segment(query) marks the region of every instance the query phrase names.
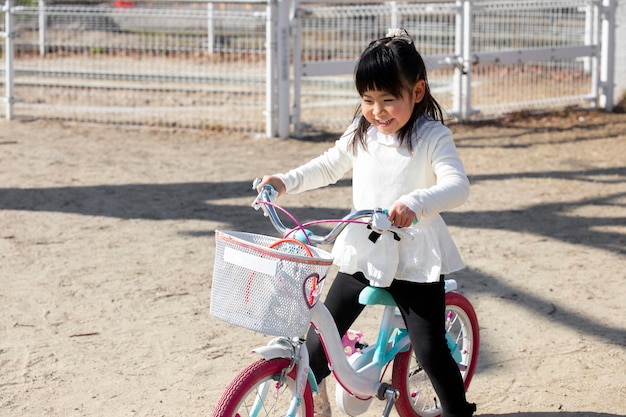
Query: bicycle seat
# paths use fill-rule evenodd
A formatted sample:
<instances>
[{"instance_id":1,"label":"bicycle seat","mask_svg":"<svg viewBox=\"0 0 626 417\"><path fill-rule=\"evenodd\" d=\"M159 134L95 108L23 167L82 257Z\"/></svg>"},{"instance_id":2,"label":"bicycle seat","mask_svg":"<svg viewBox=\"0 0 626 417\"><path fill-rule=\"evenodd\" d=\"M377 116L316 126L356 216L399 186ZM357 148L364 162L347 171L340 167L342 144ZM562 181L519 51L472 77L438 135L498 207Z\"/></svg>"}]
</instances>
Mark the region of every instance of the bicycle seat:
<instances>
[{"instance_id":1,"label":"bicycle seat","mask_svg":"<svg viewBox=\"0 0 626 417\"><path fill-rule=\"evenodd\" d=\"M394 306L396 305L395 301L388 291L383 288L368 286L361 291L359 295L359 303L363 305L377 305Z\"/></svg>"},{"instance_id":2,"label":"bicycle seat","mask_svg":"<svg viewBox=\"0 0 626 417\"><path fill-rule=\"evenodd\" d=\"M371 286L368 286L361 291L359 295L359 303L363 305L374 305L397 306L393 298L388 291L383 288ZM445 285L445 292L447 293L457 289L457 282L453 279L447 279L444 281Z\"/></svg>"}]
</instances>

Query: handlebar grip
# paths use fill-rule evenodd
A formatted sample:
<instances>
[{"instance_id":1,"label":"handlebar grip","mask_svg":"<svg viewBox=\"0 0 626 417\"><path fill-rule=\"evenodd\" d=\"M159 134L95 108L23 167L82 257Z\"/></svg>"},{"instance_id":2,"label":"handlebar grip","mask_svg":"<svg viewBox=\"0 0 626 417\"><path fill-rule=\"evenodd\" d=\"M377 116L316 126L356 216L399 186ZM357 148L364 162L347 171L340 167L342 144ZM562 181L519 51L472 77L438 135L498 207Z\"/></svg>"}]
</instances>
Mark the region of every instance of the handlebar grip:
<instances>
[{"instance_id":1,"label":"handlebar grip","mask_svg":"<svg viewBox=\"0 0 626 417\"><path fill-rule=\"evenodd\" d=\"M257 206L257 202L261 200L266 200L272 202L277 198L278 192L275 187L270 184L265 184L262 189L258 196L253 203L252 206L255 207ZM252 185L252 189L256 191L258 187L262 180L259 178L255 178ZM267 199L264 198L263 193L265 190L269 194Z\"/></svg>"},{"instance_id":2,"label":"handlebar grip","mask_svg":"<svg viewBox=\"0 0 626 417\"><path fill-rule=\"evenodd\" d=\"M412 222L413 226L414 225L418 223L418 221L417 217L415 217ZM388 215L389 214L389 210L388 209L384 209L383 212L384 213Z\"/></svg>"}]
</instances>

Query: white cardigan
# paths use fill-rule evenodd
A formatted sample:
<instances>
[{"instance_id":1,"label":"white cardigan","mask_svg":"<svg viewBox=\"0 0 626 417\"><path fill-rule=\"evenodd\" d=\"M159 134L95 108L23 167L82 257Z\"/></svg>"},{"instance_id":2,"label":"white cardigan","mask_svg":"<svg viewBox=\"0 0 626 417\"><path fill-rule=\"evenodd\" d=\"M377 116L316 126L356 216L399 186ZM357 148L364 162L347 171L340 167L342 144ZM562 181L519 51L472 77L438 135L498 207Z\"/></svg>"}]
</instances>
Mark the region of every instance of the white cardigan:
<instances>
[{"instance_id":1,"label":"white cardigan","mask_svg":"<svg viewBox=\"0 0 626 417\"><path fill-rule=\"evenodd\" d=\"M348 147L357 122L353 123L328 151L307 163L284 174L277 174L285 184L288 193L298 193L335 183L351 169L353 170L353 210L388 208L396 201L404 203L416 213L418 223L406 229L414 238L404 238L399 242L383 248L385 244L369 249L363 245L372 244L367 238L370 232L363 226L354 224L345 229L335 243L333 250L334 260L342 272L351 273L361 271L371 278L374 285L387 286L390 280L382 284L377 284L380 265L371 266L372 257L382 258L394 267L386 273L393 273L396 279L418 282L434 282L439 280L439 275L453 272L463 268L464 264L444 222L439 213L458 207L466 201L469 195L469 182L456 149L450 130L441 123L422 117L416 124L412 134L413 148L412 154L405 146L400 147L396 135L383 135L373 126L367 131L367 152L359 147L356 156Z\"/></svg>"}]
</instances>

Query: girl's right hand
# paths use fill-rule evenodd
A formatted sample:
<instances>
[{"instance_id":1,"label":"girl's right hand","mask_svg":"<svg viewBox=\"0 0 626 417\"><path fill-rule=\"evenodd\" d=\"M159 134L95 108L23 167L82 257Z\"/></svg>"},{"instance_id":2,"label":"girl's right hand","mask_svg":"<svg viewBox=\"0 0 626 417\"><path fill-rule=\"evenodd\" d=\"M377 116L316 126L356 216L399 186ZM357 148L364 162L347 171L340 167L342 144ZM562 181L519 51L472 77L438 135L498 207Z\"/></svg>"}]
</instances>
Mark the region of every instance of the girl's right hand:
<instances>
[{"instance_id":1,"label":"girl's right hand","mask_svg":"<svg viewBox=\"0 0 626 417\"><path fill-rule=\"evenodd\" d=\"M261 191L264 185L270 185L274 187L278 194L279 197L286 192L286 188L284 183L279 177L270 175L265 175L257 186L257 192Z\"/></svg>"},{"instance_id":2,"label":"girl's right hand","mask_svg":"<svg viewBox=\"0 0 626 417\"><path fill-rule=\"evenodd\" d=\"M404 204L400 202L396 201L389 209L388 217L392 224L397 227L409 227L415 223L416 218L416 214L409 207Z\"/></svg>"}]
</instances>

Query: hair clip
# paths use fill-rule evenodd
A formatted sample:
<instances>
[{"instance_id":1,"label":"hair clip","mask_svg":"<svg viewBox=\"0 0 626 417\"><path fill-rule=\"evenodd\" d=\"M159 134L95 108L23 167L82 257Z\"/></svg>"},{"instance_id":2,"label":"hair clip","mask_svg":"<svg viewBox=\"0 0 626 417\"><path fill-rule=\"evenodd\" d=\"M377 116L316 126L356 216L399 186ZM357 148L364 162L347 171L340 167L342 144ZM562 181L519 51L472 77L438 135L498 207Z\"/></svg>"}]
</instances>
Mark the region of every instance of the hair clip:
<instances>
[{"instance_id":1,"label":"hair clip","mask_svg":"<svg viewBox=\"0 0 626 417\"><path fill-rule=\"evenodd\" d=\"M410 37L408 33L405 29L401 28L389 28L385 37L391 38L400 37L406 37L410 39Z\"/></svg>"}]
</instances>

